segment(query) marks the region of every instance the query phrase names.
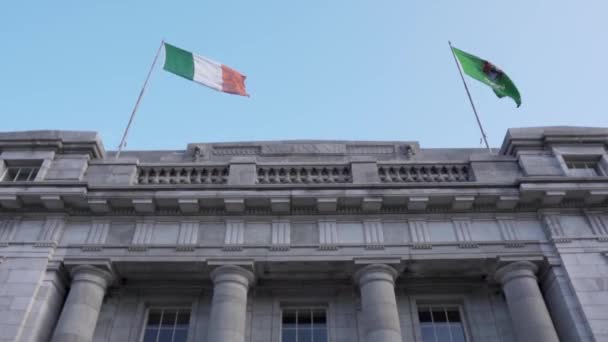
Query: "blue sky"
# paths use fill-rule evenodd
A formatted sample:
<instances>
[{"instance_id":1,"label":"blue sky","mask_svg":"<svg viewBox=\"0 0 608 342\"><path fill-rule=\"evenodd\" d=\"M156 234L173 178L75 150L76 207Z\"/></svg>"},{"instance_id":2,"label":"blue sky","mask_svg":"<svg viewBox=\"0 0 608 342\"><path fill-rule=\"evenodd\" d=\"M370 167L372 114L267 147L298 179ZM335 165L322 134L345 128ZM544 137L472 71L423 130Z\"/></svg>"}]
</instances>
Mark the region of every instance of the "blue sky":
<instances>
[{"instance_id":1,"label":"blue sky","mask_svg":"<svg viewBox=\"0 0 608 342\"><path fill-rule=\"evenodd\" d=\"M217 1L115 1L37 1L19 0L0 3L0 40L3 46L0 61L0 131L44 129L95 130L101 133L106 149L115 149L161 39L221 62L246 74L251 99L219 93L156 68L132 128L127 149L184 149L188 142L305 139L386 140L418 140L423 147L480 147L480 135L446 41L451 40L455 46L489 60L506 71L521 91L523 105L518 110L509 98L498 100L489 88L470 79L469 84L492 146L499 146L508 127L555 125L608 126L607 66L608 1L524 0L497 1L469 0L405 1L401 0Z\"/></svg>"}]
</instances>

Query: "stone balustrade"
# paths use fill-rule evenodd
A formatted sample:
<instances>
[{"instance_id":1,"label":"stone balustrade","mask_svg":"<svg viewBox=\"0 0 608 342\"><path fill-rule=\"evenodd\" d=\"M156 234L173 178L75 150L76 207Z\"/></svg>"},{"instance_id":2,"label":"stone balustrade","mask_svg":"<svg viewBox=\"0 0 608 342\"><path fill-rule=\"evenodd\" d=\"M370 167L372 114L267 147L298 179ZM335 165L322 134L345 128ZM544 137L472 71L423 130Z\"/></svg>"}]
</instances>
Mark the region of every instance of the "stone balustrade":
<instances>
[{"instance_id":1,"label":"stone balustrade","mask_svg":"<svg viewBox=\"0 0 608 342\"><path fill-rule=\"evenodd\" d=\"M378 165L378 172L381 182L386 183L419 183L460 182L468 182L473 180L469 165L467 164L436 164L418 165L406 164L404 165Z\"/></svg>"},{"instance_id":2,"label":"stone balustrade","mask_svg":"<svg viewBox=\"0 0 608 342\"><path fill-rule=\"evenodd\" d=\"M257 165L255 183L267 185L274 184L346 184L353 183L352 169L350 164L337 165ZM470 182L474 181L469 164L396 164L378 165L377 170L380 183L430 183L453 182ZM138 166L137 184L141 185L170 184L227 184L229 179L229 166L198 166L194 165L186 166Z\"/></svg>"},{"instance_id":3,"label":"stone balustrade","mask_svg":"<svg viewBox=\"0 0 608 342\"><path fill-rule=\"evenodd\" d=\"M228 165L222 166L139 166L138 173L137 183L142 185L161 184L223 184L227 183L228 177Z\"/></svg>"},{"instance_id":4,"label":"stone balustrade","mask_svg":"<svg viewBox=\"0 0 608 342\"><path fill-rule=\"evenodd\" d=\"M321 184L344 183L352 183L352 177L350 165L323 165L319 166L257 166L257 184Z\"/></svg>"}]
</instances>

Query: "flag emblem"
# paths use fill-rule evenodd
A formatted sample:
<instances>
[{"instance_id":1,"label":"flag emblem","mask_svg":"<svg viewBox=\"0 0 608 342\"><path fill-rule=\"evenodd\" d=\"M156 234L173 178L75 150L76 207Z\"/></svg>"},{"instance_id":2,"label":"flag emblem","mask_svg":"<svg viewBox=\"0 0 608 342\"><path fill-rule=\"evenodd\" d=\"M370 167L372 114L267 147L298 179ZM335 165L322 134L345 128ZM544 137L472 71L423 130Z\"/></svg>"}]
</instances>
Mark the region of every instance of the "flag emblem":
<instances>
[{"instance_id":1,"label":"flag emblem","mask_svg":"<svg viewBox=\"0 0 608 342\"><path fill-rule=\"evenodd\" d=\"M165 56L164 70L206 86L213 89L221 92L244 96L248 96L245 85L246 76L235 70L227 66L209 59L203 56L200 56L164 42Z\"/></svg>"},{"instance_id":2,"label":"flag emblem","mask_svg":"<svg viewBox=\"0 0 608 342\"><path fill-rule=\"evenodd\" d=\"M465 74L491 87L497 97L502 98L506 96L512 98L519 108L521 104L521 97L519 92L515 85L508 76L508 75L492 63L486 60L473 55L453 47L451 49L462 67Z\"/></svg>"},{"instance_id":3,"label":"flag emblem","mask_svg":"<svg viewBox=\"0 0 608 342\"><path fill-rule=\"evenodd\" d=\"M484 69L482 69L484 73L490 80L495 81L499 80L502 76L504 73L497 67L488 61L484 61L483 68Z\"/></svg>"}]
</instances>

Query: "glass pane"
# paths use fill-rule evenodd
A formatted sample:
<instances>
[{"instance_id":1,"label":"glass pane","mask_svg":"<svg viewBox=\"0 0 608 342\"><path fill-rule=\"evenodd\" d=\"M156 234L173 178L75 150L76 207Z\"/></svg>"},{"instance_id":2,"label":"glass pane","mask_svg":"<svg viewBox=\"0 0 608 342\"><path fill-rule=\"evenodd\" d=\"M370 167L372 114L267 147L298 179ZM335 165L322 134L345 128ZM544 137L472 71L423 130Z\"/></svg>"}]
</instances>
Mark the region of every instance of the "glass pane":
<instances>
[{"instance_id":1,"label":"glass pane","mask_svg":"<svg viewBox=\"0 0 608 342\"><path fill-rule=\"evenodd\" d=\"M448 325L442 324L441 325L437 325L435 326L435 330L437 337L437 341L440 342L450 342L450 329Z\"/></svg>"},{"instance_id":2,"label":"glass pane","mask_svg":"<svg viewBox=\"0 0 608 342\"><path fill-rule=\"evenodd\" d=\"M174 327L176 320L177 313L176 310L165 310L163 313L162 323L161 323L163 327L168 327L172 329Z\"/></svg>"},{"instance_id":3,"label":"glass pane","mask_svg":"<svg viewBox=\"0 0 608 342\"><path fill-rule=\"evenodd\" d=\"M28 178L28 181L34 181L37 174L38 169L32 168Z\"/></svg>"},{"instance_id":4,"label":"glass pane","mask_svg":"<svg viewBox=\"0 0 608 342\"><path fill-rule=\"evenodd\" d=\"M317 328L318 326L316 325L325 325L326 323L326 314L325 310L314 310L313 313L313 323L314 323Z\"/></svg>"},{"instance_id":5,"label":"glass pane","mask_svg":"<svg viewBox=\"0 0 608 342\"><path fill-rule=\"evenodd\" d=\"M161 312L158 310L151 310L149 311L148 322L148 326L158 326L160 323L161 316Z\"/></svg>"},{"instance_id":6,"label":"glass pane","mask_svg":"<svg viewBox=\"0 0 608 342\"><path fill-rule=\"evenodd\" d=\"M187 329L190 319L190 312L185 310L180 310L178 314L176 329L177 328Z\"/></svg>"},{"instance_id":7,"label":"glass pane","mask_svg":"<svg viewBox=\"0 0 608 342\"><path fill-rule=\"evenodd\" d=\"M187 340L187 329L176 329L174 335L173 342L186 342Z\"/></svg>"},{"instance_id":8,"label":"glass pane","mask_svg":"<svg viewBox=\"0 0 608 342\"><path fill-rule=\"evenodd\" d=\"M459 311L457 310L449 310L448 312L447 310L448 321L453 323L456 322L461 322L460 317Z\"/></svg>"},{"instance_id":9,"label":"glass pane","mask_svg":"<svg viewBox=\"0 0 608 342\"><path fill-rule=\"evenodd\" d=\"M159 330L159 337L158 342L172 342L173 333L173 329L165 328Z\"/></svg>"},{"instance_id":10,"label":"glass pane","mask_svg":"<svg viewBox=\"0 0 608 342\"><path fill-rule=\"evenodd\" d=\"M312 322L312 311L310 310L298 310L298 314L297 318L299 327L302 327L302 325L308 326L310 329L310 326Z\"/></svg>"},{"instance_id":11,"label":"glass pane","mask_svg":"<svg viewBox=\"0 0 608 342\"><path fill-rule=\"evenodd\" d=\"M442 309L433 309L432 313L433 321L436 322L447 322L447 318L444 310Z\"/></svg>"},{"instance_id":12,"label":"glass pane","mask_svg":"<svg viewBox=\"0 0 608 342\"><path fill-rule=\"evenodd\" d=\"M431 315L429 310L427 309L423 311L423 309L420 309L418 313L419 315L419 320L421 323L426 322L431 322Z\"/></svg>"},{"instance_id":13,"label":"glass pane","mask_svg":"<svg viewBox=\"0 0 608 342\"><path fill-rule=\"evenodd\" d=\"M297 342L312 342L312 330L310 329L298 329L298 337Z\"/></svg>"},{"instance_id":14,"label":"glass pane","mask_svg":"<svg viewBox=\"0 0 608 342\"><path fill-rule=\"evenodd\" d=\"M283 312L283 318L282 316L283 323L282 327L285 329L289 329L290 328L295 329L296 327L296 312L292 310L288 310Z\"/></svg>"},{"instance_id":15,"label":"glass pane","mask_svg":"<svg viewBox=\"0 0 608 342\"><path fill-rule=\"evenodd\" d=\"M144 335L143 342L156 342L156 338L158 333L158 329L152 329L148 328L147 330L146 328Z\"/></svg>"},{"instance_id":16,"label":"glass pane","mask_svg":"<svg viewBox=\"0 0 608 342\"><path fill-rule=\"evenodd\" d=\"M30 170L25 168L21 168L18 173L17 178L16 176L16 181L27 181L27 180L29 176L29 172Z\"/></svg>"},{"instance_id":17,"label":"glass pane","mask_svg":"<svg viewBox=\"0 0 608 342\"><path fill-rule=\"evenodd\" d=\"M421 327L422 337L422 341L425 342L435 342L435 338L434 331L433 327L430 325L425 325Z\"/></svg>"},{"instance_id":18,"label":"glass pane","mask_svg":"<svg viewBox=\"0 0 608 342\"><path fill-rule=\"evenodd\" d=\"M281 342L296 342L296 330L294 329L283 329L282 332L282 337Z\"/></svg>"},{"instance_id":19,"label":"glass pane","mask_svg":"<svg viewBox=\"0 0 608 342\"><path fill-rule=\"evenodd\" d=\"M461 324L452 324L451 327L451 332L453 340L453 342L466 342L464 331L464 330Z\"/></svg>"},{"instance_id":20,"label":"glass pane","mask_svg":"<svg viewBox=\"0 0 608 342\"><path fill-rule=\"evenodd\" d=\"M325 329L313 329L313 342L327 342L327 330Z\"/></svg>"}]
</instances>

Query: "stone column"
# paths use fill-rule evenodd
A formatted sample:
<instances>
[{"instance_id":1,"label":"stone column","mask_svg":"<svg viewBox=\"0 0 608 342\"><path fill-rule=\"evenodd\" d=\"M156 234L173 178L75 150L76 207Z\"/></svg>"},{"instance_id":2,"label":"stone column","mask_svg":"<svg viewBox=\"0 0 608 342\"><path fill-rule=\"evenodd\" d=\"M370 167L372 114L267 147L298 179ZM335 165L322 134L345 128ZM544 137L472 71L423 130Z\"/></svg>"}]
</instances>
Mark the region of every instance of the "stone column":
<instances>
[{"instance_id":1,"label":"stone column","mask_svg":"<svg viewBox=\"0 0 608 342\"><path fill-rule=\"evenodd\" d=\"M365 342L401 342L402 340L399 317L397 309L396 299L394 286L397 275L397 271L392 267L382 264L374 264L366 266L355 274L355 279L360 288L362 310L364 325Z\"/></svg>"},{"instance_id":2,"label":"stone column","mask_svg":"<svg viewBox=\"0 0 608 342\"><path fill-rule=\"evenodd\" d=\"M87 265L75 266L71 271L72 278L71 287L57 323L51 342L92 342L94 332L104 296L107 288L113 278L111 273L98 267Z\"/></svg>"},{"instance_id":3,"label":"stone column","mask_svg":"<svg viewBox=\"0 0 608 342\"><path fill-rule=\"evenodd\" d=\"M503 291L505 295L508 307L518 341L553 342L558 342L559 339L540 290L537 279L535 275L538 270L537 266L530 262L524 261L509 264L500 268L496 273L495 277L502 285Z\"/></svg>"},{"instance_id":4,"label":"stone column","mask_svg":"<svg viewBox=\"0 0 608 342\"><path fill-rule=\"evenodd\" d=\"M214 283L214 288L208 332L208 342L245 342L246 315L247 294L249 286L253 281L254 277L253 273L241 267L232 265L225 265L216 269L211 273L211 277Z\"/></svg>"}]
</instances>

